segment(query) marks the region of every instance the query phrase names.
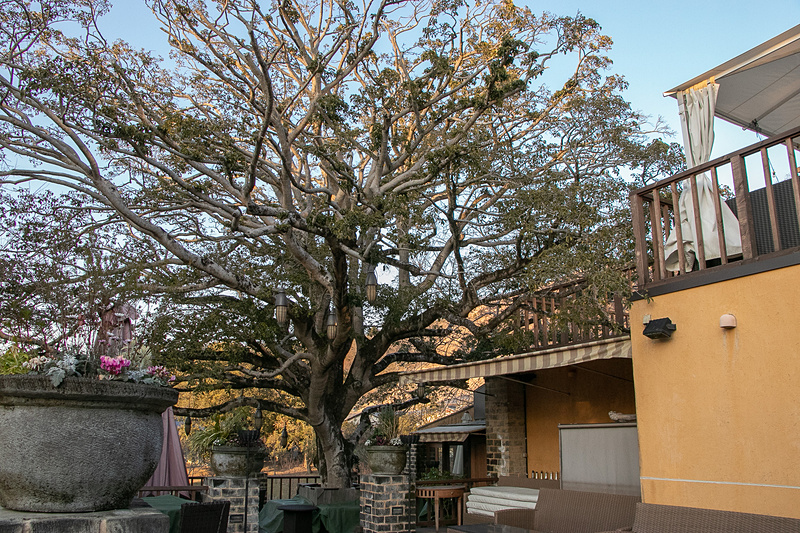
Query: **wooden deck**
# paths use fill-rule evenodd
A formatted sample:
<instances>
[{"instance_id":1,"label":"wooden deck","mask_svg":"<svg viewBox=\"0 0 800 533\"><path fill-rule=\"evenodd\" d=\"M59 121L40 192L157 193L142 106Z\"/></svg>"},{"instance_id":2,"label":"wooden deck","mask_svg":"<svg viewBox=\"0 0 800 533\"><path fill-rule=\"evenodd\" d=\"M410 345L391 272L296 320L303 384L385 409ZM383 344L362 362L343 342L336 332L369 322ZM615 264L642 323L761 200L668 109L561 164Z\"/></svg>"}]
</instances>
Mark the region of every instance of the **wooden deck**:
<instances>
[{"instance_id":1,"label":"wooden deck","mask_svg":"<svg viewBox=\"0 0 800 533\"><path fill-rule=\"evenodd\" d=\"M800 127L789 131L637 190L631 194L632 219L636 243L636 268L639 290L644 292L657 287L665 288L671 284L715 270L721 272L751 264L748 274L753 270L753 263L783 256L783 263L787 263L785 256L800 251L800 185L797 162L800 145ZM683 246L678 246L678 269L674 273L666 269L665 244L671 233L675 231L678 243L686 240L680 224L681 210L677 199L684 187L691 187L694 219L698 234L694 265L692 269ZM703 235L697 198L697 177L705 173L710 178L713 194L717 230L715 235ZM722 202L727 203L738 218L742 252L732 255L726 248L725 230L722 223ZM719 243L722 257L709 261L703 243L704 239ZM724 276L735 277L737 273L729 271ZM720 185L722 180L733 185L728 187Z\"/></svg>"}]
</instances>

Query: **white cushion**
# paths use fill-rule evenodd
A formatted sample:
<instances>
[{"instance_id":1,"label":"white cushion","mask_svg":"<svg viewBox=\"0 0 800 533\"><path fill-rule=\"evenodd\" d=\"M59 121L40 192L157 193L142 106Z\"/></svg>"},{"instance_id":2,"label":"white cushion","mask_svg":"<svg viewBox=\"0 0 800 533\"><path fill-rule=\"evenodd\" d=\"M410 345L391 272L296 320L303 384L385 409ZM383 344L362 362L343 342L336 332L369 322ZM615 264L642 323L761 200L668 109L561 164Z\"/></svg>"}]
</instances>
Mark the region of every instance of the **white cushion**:
<instances>
[{"instance_id":1,"label":"white cushion","mask_svg":"<svg viewBox=\"0 0 800 533\"><path fill-rule=\"evenodd\" d=\"M467 505L467 513L475 515L481 515L493 517L494 516L494 512L474 507L470 507L468 503Z\"/></svg>"},{"instance_id":2,"label":"white cushion","mask_svg":"<svg viewBox=\"0 0 800 533\"><path fill-rule=\"evenodd\" d=\"M539 490L537 489L507 486L490 486L486 487L475 487L470 490L470 495L478 495L506 500L529 502L535 503L538 500Z\"/></svg>"},{"instance_id":3,"label":"white cushion","mask_svg":"<svg viewBox=\"0 0 800 533\"><path fill-rule=\"evenodd\" d=\"M536 506L536 502L507 499L496 497L485 496L478 494L470 494L467 500L468 503L479 504L485 504L501 508L523 508L534 509Z\"/></svg>"}]
</instances>

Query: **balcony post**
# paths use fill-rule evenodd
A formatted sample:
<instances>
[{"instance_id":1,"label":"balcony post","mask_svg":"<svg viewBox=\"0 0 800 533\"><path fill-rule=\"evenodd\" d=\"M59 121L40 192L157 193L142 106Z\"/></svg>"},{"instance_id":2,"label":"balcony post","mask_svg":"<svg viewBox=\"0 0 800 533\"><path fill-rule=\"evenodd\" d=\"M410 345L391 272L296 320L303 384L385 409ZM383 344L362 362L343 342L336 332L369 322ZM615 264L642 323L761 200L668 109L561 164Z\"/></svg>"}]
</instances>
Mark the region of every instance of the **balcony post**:
<instances>
[{"instance_id":1,"label":"balcony post","mask_svg":"<svg viewBox=\"0 0 800 533\"><path fill-rule=\"evenodd\" d=\"M735 154L731 159L734 187L737 209L737 216L739 220L742 250L744 260L755 258L757 249L755 237L755 231L754 227L752 205L750 201L750 195L745 165L743 157L739 154Z\"/></svg>"},{"instance_id":2,"label":"balcony post","mask_svg":"<svg viewBox=\"0 0 800 533\"><path fill-rule=\"evenodd\" d=\"M639 195L635 193L631 193L630 198L632 214L632 218L635 241L635 257L638 282L638 288L642 288L648 283L647 270L648 266L646 232L644 220L644 215L643 198Z\"/></svg>"}]
</instances>

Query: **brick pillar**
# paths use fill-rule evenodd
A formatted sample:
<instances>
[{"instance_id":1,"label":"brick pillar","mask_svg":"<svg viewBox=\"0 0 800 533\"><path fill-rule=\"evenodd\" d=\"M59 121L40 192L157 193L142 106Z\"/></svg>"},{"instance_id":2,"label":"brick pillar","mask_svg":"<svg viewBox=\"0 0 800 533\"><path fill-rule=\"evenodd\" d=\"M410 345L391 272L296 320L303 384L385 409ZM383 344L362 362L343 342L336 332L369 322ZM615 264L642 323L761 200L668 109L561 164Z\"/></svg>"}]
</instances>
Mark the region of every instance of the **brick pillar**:
<instances>
[{"instance_id":1,"label":"brick pillar","mask_svg":"<svg viewBox=\"0 0 800 533\"><path fill-rule=\"evenodd\" d=\"M415 509L416 501L409 475L393 475L371 474L360 476L360 523L364 533L395 533L414 532L416 528Z\"/></svg>"},{"instance_id":2,"label":"brick pillar","mask_svg":"<svg viewBox=\"0 0 800 533\"><path fill-rule=\"evenodd\" d=\"M418 448L418 444L414 443L409 446L409 450L407 454L407 462L405 468L402 473L405 475L408 475L412 483L416 481L417 477L417 471L418 467L417 462Z\"/></svg>"},{"instance_id":3,"label":"brick pillar","mask_svg":"<svg viewBox=\"0 0 800 533\"><path fill-rule=\"evenodd\" d=\"M236 477L220 476L206 478L209 489L204 501L214 501L223 500L231 502L227 533L258 533L259 489L259 479L255 476L249 478L243 477ZM247 528L245 531L245 511L246 513ZM245 510L245 503L247 499L247 510Z\"/></svg>"},{"instance_id":4,"label":"brick pillar","mask_svg":"<svg viewBox=\"0 0 800 533\"><path fill-rule=\"evenodd\" d=\"M508 475L520 475L527 476L526 430L524 385L500 378L486 378L486 423L487 475L491 476Z\"/></svg>"}]
</instances>

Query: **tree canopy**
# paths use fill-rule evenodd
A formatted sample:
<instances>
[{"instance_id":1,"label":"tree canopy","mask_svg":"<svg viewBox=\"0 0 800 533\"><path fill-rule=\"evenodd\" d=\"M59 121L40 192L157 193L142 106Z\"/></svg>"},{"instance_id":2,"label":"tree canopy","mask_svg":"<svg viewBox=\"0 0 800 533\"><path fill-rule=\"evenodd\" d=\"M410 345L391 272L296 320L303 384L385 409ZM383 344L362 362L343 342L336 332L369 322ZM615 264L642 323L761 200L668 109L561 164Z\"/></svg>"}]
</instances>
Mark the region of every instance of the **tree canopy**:
<instances>
[{"instance_id":1,"label":"tree canopy","mask_svg":"<svg viewBox=\"0 0 800 533\"><path fill-rule=\"evenodd\" d=\"M147 0L171 50L168 59L103 35L98 20L111 7L101 0L12 0L0 6L0 180L3 212L1 336L43 344L55 312L65 313L53 295L106 301L121 297L158 298L158 317L150 325L149 343L185 371L183 386L261 391L230 403L255 405L309 422L320 444L323 475L331 485L347 484L354 439L342 435L342 423L363 395L396 381L399 362L453 363L470 356L470 346L492 346L492 336L506 335L529 290L578 274L608 282L607 273L631 260L626 201L631 179L648 179L674 164L668 145L650 138L646 120L623 99L624 79L606 72L611 41L592 18L535 14L506 0L258 1ZM277 323L275 308L277 294L287 295L288 325ZM375 302L366 301L365 282L374 271L380 284ZM459 334L459 350L441 349L454 333ZM336 317L335 336L327 338L328 317ZM40 329L19 326L36 318Z\"/></svg>"}]
</instances>

